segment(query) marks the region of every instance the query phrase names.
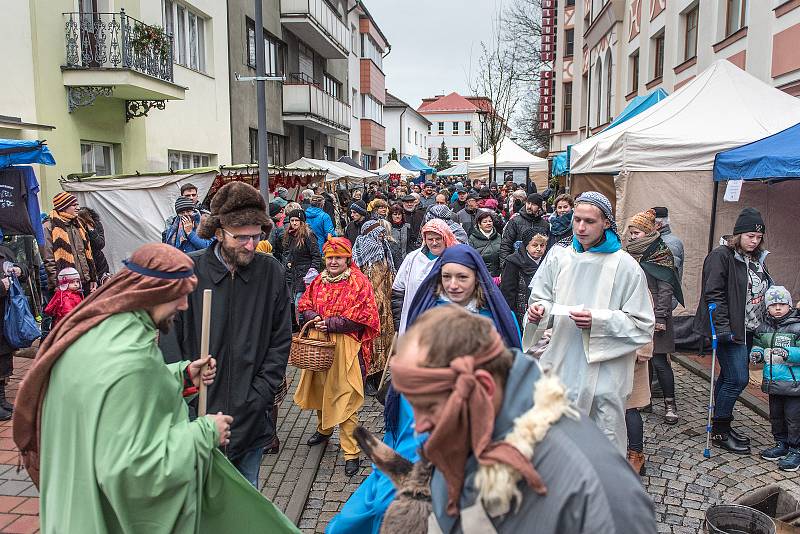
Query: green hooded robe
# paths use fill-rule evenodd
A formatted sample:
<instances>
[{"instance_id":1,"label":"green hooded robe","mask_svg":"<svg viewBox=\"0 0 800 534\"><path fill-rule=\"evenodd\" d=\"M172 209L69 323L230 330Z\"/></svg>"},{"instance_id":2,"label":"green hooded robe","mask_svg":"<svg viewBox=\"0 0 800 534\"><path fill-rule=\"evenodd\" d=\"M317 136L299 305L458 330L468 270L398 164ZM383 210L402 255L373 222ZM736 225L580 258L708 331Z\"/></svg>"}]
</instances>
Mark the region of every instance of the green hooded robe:
<instances>
[{"instance_id":1,"label":"green hooded robe","mask_svg":"<svg viewBox=\"0 0 800 534\"><path fill-rule=\"evenodd\" d=\"M82 336L68 348L53 366L43 408L41 438L40 520L42 533L106 533L299 532L273 505L245 480L217 448L218 435L213 418L202 417L190 422L183 391L183 372L189 361L166 365L156 342L157 328L146 311L136 311L111 316Z\"/></svg>"}]
</instances>

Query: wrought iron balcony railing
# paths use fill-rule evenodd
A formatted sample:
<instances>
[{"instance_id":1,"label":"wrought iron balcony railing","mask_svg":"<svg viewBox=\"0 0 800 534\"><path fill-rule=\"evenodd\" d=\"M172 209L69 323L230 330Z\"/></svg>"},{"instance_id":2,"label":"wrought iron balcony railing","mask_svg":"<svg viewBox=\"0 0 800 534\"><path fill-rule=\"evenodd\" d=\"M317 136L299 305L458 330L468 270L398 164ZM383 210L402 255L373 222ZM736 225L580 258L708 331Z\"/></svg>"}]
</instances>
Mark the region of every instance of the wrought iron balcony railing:
<instances>
[{"instance_id":1,"label":"wrought iron balcony railing","mask_svg":"<svg viewBox=\"0 0 800 534\"><path fill-rule=\"evenodd\" d=\"M130 69L164 81L173 82L173 37L162 28L146 24L127 15L123 8L118 12L71 12L63 14L65 21L66 62L65 67L69 69Z\"/></svg>"}]
</instances>

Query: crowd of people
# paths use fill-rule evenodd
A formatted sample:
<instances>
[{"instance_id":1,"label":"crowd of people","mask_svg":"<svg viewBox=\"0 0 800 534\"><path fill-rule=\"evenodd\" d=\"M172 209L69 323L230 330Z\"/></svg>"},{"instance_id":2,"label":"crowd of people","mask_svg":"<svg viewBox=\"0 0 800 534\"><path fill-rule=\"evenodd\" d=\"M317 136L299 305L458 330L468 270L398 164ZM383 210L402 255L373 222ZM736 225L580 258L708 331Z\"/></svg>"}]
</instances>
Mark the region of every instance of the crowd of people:
<instances>
[{"instance_id":1,"label":"crowd of people","mask_svg":"<svg viewBox=\"0 0 800 534\"><path fill-rule=\"evenodd\" d=\"M384 406L384 443L412 462L431 462L431 521L445 533L468 520L512 533L535 515L544 532L563 532L590 519L609 532L655 532L652 503L634 475L645 473L643 411L654 412L654 399L662 398L664 423L678 423L680 406L669 356L675 349L674 309L682 305L683 243L671 230L668 207L652 207L619 224L608 197L589 191L577 196L518 184L452 180L376 183L355 190L311 188L294 193L279 187L269 205L252 186L237 181L224 185L204 207L193 184L185 184L162 233L162 244L142 247L112 278L102 253L105 237L100 219L68 193L58 194L45 224L47 240L42 274L52 328L43 329L42 354L19 392L14 435L35 482L52 487L65 452L52 447L68 423L62 414L95 394L87 387L52 386L95 360L119 332L131 378L116 395L128 395L127 404L142 402L138 416L156 405L135 387L150 376L126 358L137 350L150 351L169 364L162 374L164 404L192 399L203 381L207 389L208 419L171 405L164 440L173 424L194 435L192 449L163 461L178 472L194 465L186 459L216 446L254 487L263 455L278 453L278 408L288 391L286 371L292 337L306 325L310 337L335 342L333 362L328 371L302 370L292 402L316 413L317 425L306 445L326 443L337 426L347 477L357 474L364 458L357 438L358 414L366 396L375 396ZM711 337L708 303L719 342L712 441L721 451L750 454L747 432L732 426L734 404L747 384L749 363L762 364L776 445L760 453L786 471L800 468L800 317L787 290L773 281L765 265L765 225L757 210L745 208L725 242L706 257L694 327L701 338ZM374 469L328 526L328 532L375 532L397 490L385 473ZM76 490L41 499L51 521L63 520L84 528L99 516L110 522L126 497L117 493L111 503L89 502L85 514L68 513L94 484L132 475L117 464L90 481L77 473L89 465L70 464ZM71 431L76 447L117 426L133 434L137 421L119 409L108 411L99 399L90 415L104 425ZM209 358L200 359L204 288L214 292ZM4 384L12 370L10 347L0 357L0 419L8 419L14 409L4 398ZM121 450L111 443L101 451L107 461ZM524 426L540 424L553 413L539 434ZM58 406L45 400L52 390L60 395ZM188 495L175 497L174 506L184 505ZM29 276L22 266L15 266L17 277ZM494 480L489 471L507 473Z\"/></svg>"}]
</instances>

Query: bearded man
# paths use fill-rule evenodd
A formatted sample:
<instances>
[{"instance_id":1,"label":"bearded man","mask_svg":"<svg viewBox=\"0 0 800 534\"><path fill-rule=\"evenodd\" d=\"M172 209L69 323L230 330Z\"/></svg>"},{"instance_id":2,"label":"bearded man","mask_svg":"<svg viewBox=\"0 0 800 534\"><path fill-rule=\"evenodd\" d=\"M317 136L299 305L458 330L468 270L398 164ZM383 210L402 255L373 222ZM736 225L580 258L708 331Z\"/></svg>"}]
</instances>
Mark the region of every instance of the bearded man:
<instances>
[{"instance_id":1,"label":"bearded man","mask_svg":"<svg viewBox=\"0 0 800 534\"><path fill-rule=\"evenodd\" d=\"M56 326L41 346L35 362L20 387L13 423L14 437L29 475L39 489L41 532L143 533L200 532L200 524L207 532L254 532L252 525L264 520L282 532L293 532L290 522L241 478L215 447L229 443L231 416L218 413L190 421L186 398L194 395L200 385L202 365L209 364L201 378L207 386L215 383L216 363L212 357L166 365L156 342L158 330L167 331L176 313L187 308L187 296L197 284L191 259L167 244L147 244L135 251L120 271ZM213 498L214 508L203 506Z\"/></svg>"},{"instance_id":2,"label":"bearded man","mask_svg":"<svg viewBox=\"0 0 800 534\"><path fill-rule=\"evenodd\" d=\"M198 282L196 290L190 295L188 308L178 316L174 335L183 358L192 358L200 352L203 289L211 289L213 293L211 320L210 351L217 358L220 378L208 390L208 413L224 410L233 416L230 444L225 450L229 459L253 485L257 485L258 472L265 447L273 442L278 414L273 409L275 395L284 379L291 339L290 299L283 268L278 260L270 255L255 253L255 246L270 233L272 222L267 215L266 203L255 188L241 182L232 182L219 189L211 203L211 213L202 223L198 233L203 238L215 237L217 242L206 249L191 254Z\"/></svg>"}]
</instances>

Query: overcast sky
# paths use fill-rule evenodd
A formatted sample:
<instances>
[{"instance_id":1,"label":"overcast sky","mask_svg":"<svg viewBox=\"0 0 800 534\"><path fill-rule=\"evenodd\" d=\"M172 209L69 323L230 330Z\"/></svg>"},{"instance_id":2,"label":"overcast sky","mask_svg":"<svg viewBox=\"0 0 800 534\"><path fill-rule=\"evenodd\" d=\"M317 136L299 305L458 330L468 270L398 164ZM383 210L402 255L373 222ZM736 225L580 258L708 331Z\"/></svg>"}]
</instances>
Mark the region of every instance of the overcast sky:
<instances>
[{"instance_id":1,"label":"overcast sky","mask_svg":"<svg viewBox=\"0 0 800 534\"><path fill-rule=\"evenodd\" d=\"M365 0L365 5L391 44L392 51L384 60L387 90L416 109L421 103L421 98L454 91L463 95L469 92L470 63L474 67L480 51L480 41L489 41L492 30L492 20L501 4L501 0Z\"/></svg>"}]
</instances>

